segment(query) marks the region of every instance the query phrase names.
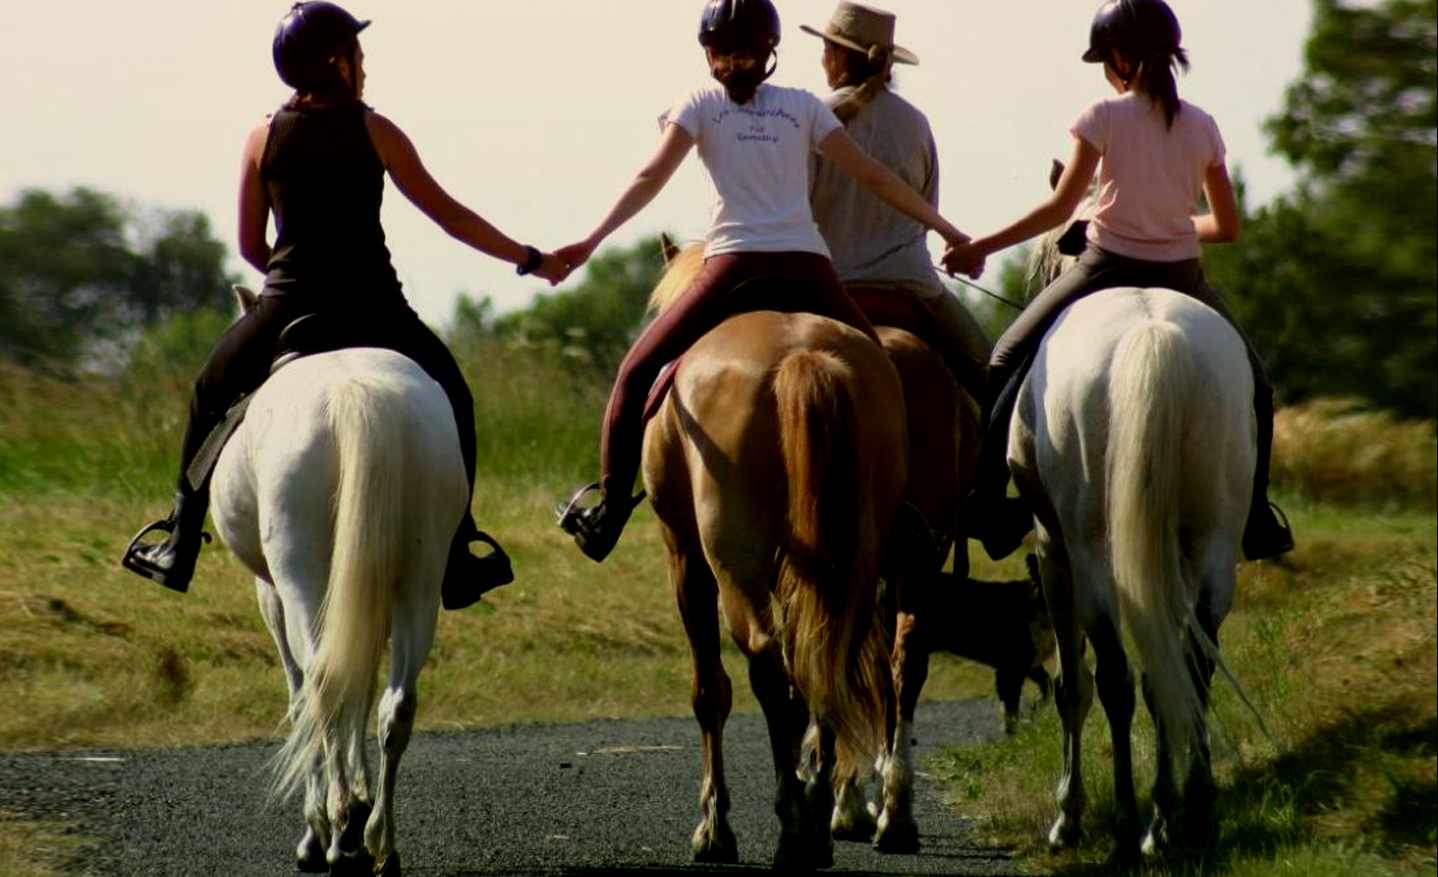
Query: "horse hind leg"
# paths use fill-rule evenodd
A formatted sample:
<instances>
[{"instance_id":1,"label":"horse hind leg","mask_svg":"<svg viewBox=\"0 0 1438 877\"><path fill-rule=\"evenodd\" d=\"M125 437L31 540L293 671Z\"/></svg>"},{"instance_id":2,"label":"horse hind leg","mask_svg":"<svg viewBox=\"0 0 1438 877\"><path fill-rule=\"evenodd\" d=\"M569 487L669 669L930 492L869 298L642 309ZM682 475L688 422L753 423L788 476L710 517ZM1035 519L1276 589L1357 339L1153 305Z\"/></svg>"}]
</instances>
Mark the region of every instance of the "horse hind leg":
<instances>
[{"instance_id":1,"label":"horse hind leg","mask_svg":"<svg viewBox=\"0 0 1438 877\"><path fill-rule=\"evenodd\" d=\"M364 828L364 845L374 859L374 873L386 877L399 877L400 858L396 850L394 801L400 763L411 740L418 708L417 678L432 646L437 608L435 601L443 566L438 566L408 577L408 581L434 581L432 592L417 594L413 588L401 589L401 600L395 605L391 633L391 665L389 681L378 706L377 729L380 752L380 769L373 809Z\"/></svg>"},{"instance_id":2,"label":"horse hind leg","mask_svg":"<svg viewBox=\"0 0 1438 877\"><path fill-rule=\"evenodd\" d=\"M732 708L732 685L720 659L717 585L705 562L691 563L680 549L671 544L669 555L670 576L675 585L681 617L690 644L694 675L691 686L691 706L700 729L703 773L699 798L701 817L691 837L693 860L704 863L734 864L738 862L737 842L728 820L730 802L723 761L723 729Z\"/></svg>"},{"instance_id":3,"label":"horse hind leg","mask_svg":"<svg viewBox=\"0 0 1438 877\"><path fill-rule=\"evenodd\" d=\"M916 614L901 598L891 657L894 714L887 742L887 756L883 764L880 808L873 839L873 847L881 853L910 854L919 851L919 830L912 809L915 769L912 743L914 719L918 698L928 674L929 652L919 633ZM911 579L902 590L915 587Z\"/></svg>"},{"instance_id":4,"label":"horse hind leg","mask_svg":"<svg viewBox=\"0 0 1438 877\"><path fill-rule=\"evenodd\" d=\"M1087 802L1082 767L1082 731L1093 700L1093 677L1083 656L1083 634L1076 611L1072 579L1066 560L1056 560L1049 552L1062 553L1057 546L1047 547L1048 541L1041 527L1039 555L1042 567L1042 583L1056 638L1060 669L1055 685L1055 701L1062 723L1063 767L1055 792L1059 812L1047 836L1052 849L1073 848L1082 838L1081 818Z\"/></svg>"},{"instance_id":5,"label":"horse hind leg","mask_svg":"<svg viewBox=\"0 0 1438 877\"><path fill-rule=\"evenodd\" d=\"M775 871L786 872L829 867L833 859L833 841L829 827L834 805L832 786L835 762L833 729L819 727L815 770L801 778L798 757L802 735L810 722L806 705L795 696L778 641L765 634L752 631L752 621L737 621L730 615L731 630L748 656L750 685L763 711L768 729L776 783L774 810L780 822L780 834L773 860Z\"/></svg>"},{"instance_id":6,"label":"horse hind leg","mask_svg":"<svg viewBox=\"0 0 1438 877\"><path fill-rule=\"evenodd\" d=\"M305 774L302 810L305 830L295 848L296 870L307 873L319 873L329 871L325 853L330 841L330 825L325 808L325 784L322 760L317 756ZM255 582L256 596L261 615L275 643L286 680L289 712L292 719L297 715L304 677L290 645L286 627L284 606L277 590L269 581L256 577Z\"/></svg>"},{"instance_id":7,"label":"horse hind leg","mask_svg":"<svg viewBox=\"0 0 1438 877\"><path fill-rule=\"evenodd\" d=\"M1212 772L1207 730L1205 725L1187 757L1188 769L1181 785L1176 772L1178 761L1170 750L1154 704L1149 681L1145 676L1143 688L1145 702L1157 725L1157 761L1152 795L1153 815L1141 845L1142 853L1149 858L1157 857L1169 846L1186 853L1199 852L1209 847L1216 833L1217 826L1213 810L1216 788ZM1206 716L1215 663L1202 648L1190 647L1189 670L1203 711ZM1207 601L1201 601L1194 609L1199 628L1216 648L1218 642L1217 623Z\"/></svg>"},{"instance_id":8,"label":"horse hind leg","mask_svg":"<svg viewBox=\"0 0 1438 877\"><path fill-rule=\"evenodd\" d=\"M879 777L879 796L883 795L885 777L895 755L892 744L887 743L872 765L856 762L843 751L838 753L833 776L835 804L830 824L830 833L834 839L877 843L878 821L883 800L871 803L867 798L864 777L871 771ZM885 705L885 741L893 741L900 725L898 717L899 709L890 662L885 659L875 676L884 684L882 694ZM817 755L818 728L811 726Z\"/></svg>"},{"instance_id":9,"label":"horse hind leg","mask_svg":"<svg viewBox=\"0 0 1438 877\"><path fill-rule=\"evenodd\" d=\"M1089 635L1094 647L1098 693L1110 726L1116 815L1113 827L1115 843L1113 858L1117 863L1133 863L1139 850L1139 820L1134 788L1131 731L1136 702L1132 669L1127 659L1115 618L1104 618L1090 628Z\"/></svg>"},{"instance_id":10,"label":"horse hind leg","mask_svg":"<svg viewBox=\"0 0 1438 877\"><path fill-rule=\"evenodd\" d=\"M836 766L833 780L835 804L830 824L830 833L837 840L870 842L873 838L877 825L876 821L877 807L868 801L862 777L872 768L868 765L852 764L848 758L840 758ZM884 760L883 756L873 768L882 775Z\"/></svg>"}]
</instances>

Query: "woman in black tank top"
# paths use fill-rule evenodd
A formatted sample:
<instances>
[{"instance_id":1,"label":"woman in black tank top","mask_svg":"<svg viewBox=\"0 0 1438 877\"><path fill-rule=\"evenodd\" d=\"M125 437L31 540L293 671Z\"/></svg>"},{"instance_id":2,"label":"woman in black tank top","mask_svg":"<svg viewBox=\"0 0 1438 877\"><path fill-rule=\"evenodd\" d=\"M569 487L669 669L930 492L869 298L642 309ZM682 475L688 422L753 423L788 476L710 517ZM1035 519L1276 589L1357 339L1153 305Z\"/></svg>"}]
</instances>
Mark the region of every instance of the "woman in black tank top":
<instances>
[{"instance_id":1,"label":"woman in black tank top","mask_svg":"<svg viewBox=\"0 0 1438 877\"><path fill-rule=\"evenodd\" d=\"M277 27L273 46L277 72L296 94L279 110L249 133L244 148L239 197L239 249L242 257L266 278L257 306L240 318L220 339L196 383L181 449L181 474L174 513L158 527L170 533L162 543L142 544L137 536L125 553L124 566L178 591L186 591L198 552L208 501L208 482L192 484L185 474L207 436L237 399L259 387L267 375L282 331L297 318L318 314L341 326L346 346L382 346L409 356L442 386L454 407L466 469L472 490L476 466L472 399L460 370L442 341L410 310L388 252L379 215L386 172L404 195L446 232L485 254L517 264L520 274L533 273L555 284L565 277L569 267L557 258L516 242L446 193L427 171L410 141L396 125L361 102L366 75L358 35L367 25L330 2L297 3ZM482 558L470 554L469 543L483 536L467 510L452 547L442 593L445 608L462 608L513 576L501 551ZM278 233L272 248L265 237L271 213Z\"/></svg>"}]
</instances>

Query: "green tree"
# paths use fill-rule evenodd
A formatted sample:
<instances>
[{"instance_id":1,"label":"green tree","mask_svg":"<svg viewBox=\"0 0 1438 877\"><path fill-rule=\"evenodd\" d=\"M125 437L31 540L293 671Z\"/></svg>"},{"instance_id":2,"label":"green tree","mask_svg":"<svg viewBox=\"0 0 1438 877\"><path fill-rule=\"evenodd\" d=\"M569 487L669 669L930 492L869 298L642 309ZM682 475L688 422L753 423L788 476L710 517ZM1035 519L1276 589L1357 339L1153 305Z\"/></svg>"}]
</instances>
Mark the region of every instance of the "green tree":
<instances>
[{"instance_id":1,"label":"green tree","mask_svg":"<svg viewBox=\"0 0 1438 877\"><path fill-rule=\"evenodd\" d=\"M1224 292L1265 357L1282 400L1291 402L1318 395L1357 395L1407 415L1433 418L1438 400L1438 114L1435 92L1438 50L1438 0L1390 0L1375 6L1349 7L1332 0L1316 0L1304 76L1288 88L1284 109L1267 122L1275 146L1303 172L1297 190L1248 216L1243 236L1235 246L1212 248L1205 253L1205 270Z\"/></svg>"},{"instance_id":2,"label":"green tree","mask_svg":"<svg viewBox=\"0 0 1438 877\"><path fill-rule=\"evenodd\" d=\"M128 341L143 329L176 314L228 307L232 280L223 270L225 247L211 237L208 219L197 212L160 212L150 220L126 209L113 197L80 186L63 197L41 190L25 190L12 205L0 207L0 357L24 364L75 362L95 348Z\"/></svg>"}]
</instances>

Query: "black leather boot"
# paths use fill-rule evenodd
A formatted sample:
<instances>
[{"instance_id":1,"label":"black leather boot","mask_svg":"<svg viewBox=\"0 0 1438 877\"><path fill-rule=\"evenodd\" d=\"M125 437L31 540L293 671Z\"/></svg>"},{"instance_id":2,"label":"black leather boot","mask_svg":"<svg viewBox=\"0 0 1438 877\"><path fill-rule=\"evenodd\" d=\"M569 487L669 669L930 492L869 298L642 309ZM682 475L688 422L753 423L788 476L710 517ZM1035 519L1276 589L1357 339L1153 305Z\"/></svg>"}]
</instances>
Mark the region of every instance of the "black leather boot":
<instances>
[{"instance_id":1,"label":"black leather boot","mask_svg":"<svg viewBox=\"0 0 1438 877\"><path fill-rule=\"evenodd\" d=\"M572 535L583 553L596 562L604 560L614 547L633 509L644 497L643 493L636 497L612 504L606 495L594 506L582 509L578 507L579 500L586 494L600 488L596 482L579 489L568 501L557 504L555 509L560 528Z\"/></svg>"},{"instance_id":2,"label":"black leather boot","mask_svg":"<svg viewBox=\"0 0 1438 877\"><path fill-rule=\"evenodd\" d=\"M169 518L148 524L130 541L121 563L127 568L168 588L182 593L186 592L193 574L201 543L210 541L210 536L202 530L208 505L208 492L189 493L184 490L177 492L174 510ZM164 540L156 543L142 543L141 539L152 531L162 531L168 534Z\"/></svg>"},{"instance_id":3,"label":"black leather boot","mask_svg":"<svg viewBox=\"0 0 1438 877\"><path fill-rule=\"evenodd\" d=\"M447 610L463 609L477 602L484 593L514 581L514 575L510 559L494 539L476 527L472 519L467 516L452 542L441 591L442 606ZM492 550L483 556L477 556L470 551L470 544L476 541L485 542Z\"/></svg>"},{"instance_id":4,"label":"black leather boot","mask_svg":"<svg viewBox=\"0 0 1438 877\"><path fill-rule=\"evenodd\" d=\"M1256 389L1254 403L1257 430L1255 438L1256 454L1253 493L1241 545L1245 557L1250 560L1271 558L1292 550L1295 546L1293 534L1285 516L1267 497L1273 438L1273 405L1271 391L1266 392Z\"/></svg>"}]
</instances>

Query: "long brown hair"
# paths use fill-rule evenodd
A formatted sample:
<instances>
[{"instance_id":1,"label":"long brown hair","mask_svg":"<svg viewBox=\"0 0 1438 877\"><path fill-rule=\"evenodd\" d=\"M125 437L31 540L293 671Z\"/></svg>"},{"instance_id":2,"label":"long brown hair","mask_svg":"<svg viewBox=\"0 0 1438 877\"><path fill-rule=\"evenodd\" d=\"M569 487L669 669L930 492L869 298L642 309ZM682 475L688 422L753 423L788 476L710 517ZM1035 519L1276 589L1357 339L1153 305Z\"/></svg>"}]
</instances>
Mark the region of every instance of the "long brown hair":
<instances>
[{"instance_id":1,"label":"long brown hair","mask_svg":"<svg viewBox=\"0 0 1438 877\"><path fill-rule=\"evenodd\" d=\"M892 80L892 54L875 46L866 53L833 43L828 43L837 61L836 87L856 86L853 91L833 108L840 121L846 123L873 100L881 92L887 89Z\"/></svg>"}]
</instances>

